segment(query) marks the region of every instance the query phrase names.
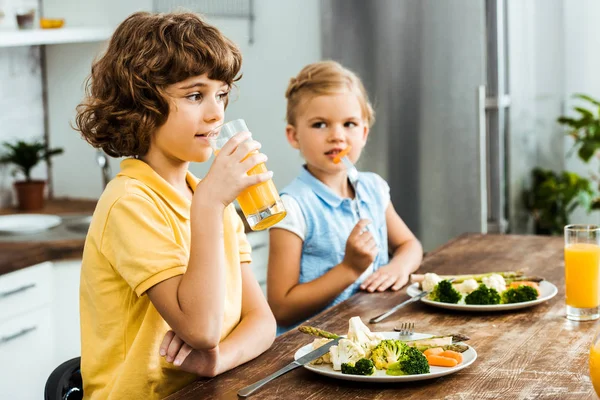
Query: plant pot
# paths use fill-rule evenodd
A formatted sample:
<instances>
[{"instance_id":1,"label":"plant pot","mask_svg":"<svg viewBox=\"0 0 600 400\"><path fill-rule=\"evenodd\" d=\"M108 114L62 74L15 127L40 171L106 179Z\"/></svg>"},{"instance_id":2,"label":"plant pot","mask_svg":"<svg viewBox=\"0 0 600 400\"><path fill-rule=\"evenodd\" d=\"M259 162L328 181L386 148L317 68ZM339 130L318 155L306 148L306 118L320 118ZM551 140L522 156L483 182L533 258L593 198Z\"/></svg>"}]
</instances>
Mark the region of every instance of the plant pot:
<instances>
[{"instance_id":1,"label":"plant pot","mask_svg":"<svg viewBox=\"0 0 600 400\"><path fill-rule=\"evenodd\" d=\"M14 182L14 185L17 197L18 205L18 209L29 211L42 209L44 205L44 190L46 182L41 180L33 180L31 181L24 181Z\"/></svg>"}]
</instances>

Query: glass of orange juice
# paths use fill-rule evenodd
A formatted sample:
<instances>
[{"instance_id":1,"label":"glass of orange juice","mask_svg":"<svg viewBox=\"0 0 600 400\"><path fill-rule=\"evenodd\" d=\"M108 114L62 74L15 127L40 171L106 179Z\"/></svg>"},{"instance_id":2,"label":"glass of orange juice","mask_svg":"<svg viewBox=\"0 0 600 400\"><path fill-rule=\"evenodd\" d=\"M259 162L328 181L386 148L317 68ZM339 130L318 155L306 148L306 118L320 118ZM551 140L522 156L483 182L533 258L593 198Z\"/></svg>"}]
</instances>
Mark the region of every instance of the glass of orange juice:
<instances>
[{"instance_id":1,"label":"glass of orange juice","mask_svg":"<svg viewBox=\"0 0 600 400\"><path fill-rule=\"evenodd\" d=\"M286 211L280 198L277 190L271 178L270 180L250 187L243 191L237 198L238 203L251 229L256 230L263 230L275 224L281 220L286 216ZM212 131L209 135L209 141L215 152L218 153L228 140L239 132L250 132L243 119L237 119L224 124ZM248 176L267 172L266 164L260 163L247 172Z\"/></svg>"},{"instance_id":2,"label":"glass of orange juice","mask_svg":"<svg viewBox=\"0 0 600 400\"><path fill-rule=\"evenodd\" d=\"M600 330L595 336L590 348L589 359L589 363L590 377L596 394L600 397Z\"/></svg>"},{"instance_id":3,"label":"glass of orange juice","mask_svg":"<svg viewBox=\"0 0 600 400\"><path fill-rule=\"evenodd\" d=\"M565 245L564 251L565 265L566 303L566 315L568 319L579 321L594 320L600 318L600 289L599 285L600 265L600 226L594 225L568 225L564 227Z\"/></svg>"}]
</instances>

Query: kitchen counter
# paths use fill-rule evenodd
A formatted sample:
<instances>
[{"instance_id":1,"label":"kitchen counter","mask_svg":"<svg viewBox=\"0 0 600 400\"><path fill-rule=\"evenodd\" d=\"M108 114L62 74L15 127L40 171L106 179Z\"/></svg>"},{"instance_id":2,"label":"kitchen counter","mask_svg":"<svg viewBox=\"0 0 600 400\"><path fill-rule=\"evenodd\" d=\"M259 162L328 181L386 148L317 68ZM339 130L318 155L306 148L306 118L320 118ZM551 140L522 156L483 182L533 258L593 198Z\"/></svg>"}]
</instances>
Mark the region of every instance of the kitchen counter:
<instances>
[{"instance_id":1,"label":"kitchen counter","mask_svg":"<svg viewBox=\"0 0 600 400\"><path fill-rule=\"evenodd\" d=\"M25 212L15 209L0 209L0 215L6 215L20 213L54 214L63 217L63 224L57 227L41 233L26 235L0 235L0 275L14 271L46 261L51 261L64 259L81 258L85 239L85 232L67 229L70 222L92 214L96 205L96 200L77 200L64 198L47 201L44 209L33 212Z\"/></svg>"},{"instance_id":2,"label":"kitchen counter","mask_svg":"<svg viewBox=\"0 0 600 400\"><path fill-rule=\"evenodd\" d=\"M477 361L457 373L440 378L415 382L379 383L345 381L318 375L304 368L299 368L275 379L264 386L249 399L387 399L401 398L406 400L419 399L544 399L579 400L596 398L588 373L588 357L590 345L599 325L598 321L584 322L568 321L565 316L563 237L491 235L463 235L426 256L420 271L442 274L466 274L496 271L523 270L528 274L542 276L558 287L558 294L550 300L534 307L502 312L472 312L444 310L419 302L405 307L378 324L367 326L374 331L391 331L402 322L415 322L415 332L439 334L462 333L471 337L468 343L478 352ZM199 379L171 396L167 400L204 399L238 399L237 391L264 378L291 362L297 349L312 342L313 338L293 329L278 337L271 348L255 359L212 379ZM341 334L347 332L349 317L358 316L365 322L408 298L404 289L398 292L368 293L362 292L310 319L306 324Z\"/></svg>"}]
</instances>

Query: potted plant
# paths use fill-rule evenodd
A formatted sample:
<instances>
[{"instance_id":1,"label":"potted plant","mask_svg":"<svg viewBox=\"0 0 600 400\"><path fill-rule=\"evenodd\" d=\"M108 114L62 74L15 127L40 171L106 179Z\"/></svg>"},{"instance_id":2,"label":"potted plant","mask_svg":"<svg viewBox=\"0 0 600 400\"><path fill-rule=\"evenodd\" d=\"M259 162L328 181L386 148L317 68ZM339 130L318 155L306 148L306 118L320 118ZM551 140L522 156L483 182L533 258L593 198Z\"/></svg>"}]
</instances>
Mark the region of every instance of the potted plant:
<instances>
[{"instance_id":1,"label":"potted plant","mask_svg":"<svg viewBox=\"0 0 600 400\"><path fill-rule=\"evenodd\" d=\"M524 192L524 205L533 217L535 225L535 233L546 235L562 235L564 226L569 224L569 216L579 205L588 211L599 208L598 203L594 201L595 193L591 183L588 179L580 177L574 173L565 171L560 174L550 170L535 168L532 172L533 183L531 189Z\"/></svg>"},{"instance_id":2,"label":"potted plant","mask_svg":"<svg viewBox=\"0 0 600 400\"><path fill-rule=\"evenodd\" d=\"M587 95L581 94L575 94L573 97L584 101L590 104L591 109L577 106L573 108L578 114L578 118L573 118L562 116L557 119L558 123L569 127L568 135L575 139L574 147L578 149L578 155L581 160L587 163L597 152L600 147L600 101L597 100Z\"/></svg>"},{"instance_id":3,"label":"potted plant","mask_svg":"<svg viewBox=\"0 0 600 400\"><path fill-rule=\"evenodd\" d=\"M50 157L63 153L63 148L48 149L43 141L35 140L31 142L19 141L13 144L4 141L3 146L8 150L0 156L0 164L14 164L16 167L13 172L13 176L19 174L23 175L25 179L21 181L15 181L14 184L19 208L23 210L37 210L43 208L44 202L44 195L45 181L31 179L31 170L41 161L48 161Z\"/></svg>"}]
</instances>

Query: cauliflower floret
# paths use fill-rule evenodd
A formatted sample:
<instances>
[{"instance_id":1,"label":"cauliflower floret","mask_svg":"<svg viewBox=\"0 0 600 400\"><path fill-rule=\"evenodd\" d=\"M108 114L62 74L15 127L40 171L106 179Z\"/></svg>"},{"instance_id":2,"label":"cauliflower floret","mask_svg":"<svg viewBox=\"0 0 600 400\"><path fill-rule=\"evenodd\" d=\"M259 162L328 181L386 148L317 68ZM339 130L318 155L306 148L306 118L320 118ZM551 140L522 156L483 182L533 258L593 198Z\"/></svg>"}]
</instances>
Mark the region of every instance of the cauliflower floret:
<instances>
[{"instance_id":1,"label":"cauliflower floret","mask_svg":"<svg viewBox=\"0 0 600 400\"><path fill-rule=\"evenodd\" d=\"M469 294L478 288L479 284L475 279L468 279L461 283L462 284L457 284L456 287L458 291L465 295Z\"/></svg>"},{"instance_id":2,"label":"cauliflower floret","mask_svg":"<svg viewBox=\"0 0 600 400\"><path fill-rule=\"evenodd\" d=\"M367 357L370 355L372 348L378 345L380 341L384 339L383 335L379 333L375 333L370 331L370 330L362 321L358 315L349 319L349 328L347 338L362 347L365 352Z\"/></svg>"},{"instance_id":3,"label":"cauliflower floret","mask_svg":"<svg viewBox=\"0 0 600 400\"><path fill-rule=\"evenodd\" d=\"M505 291L506 289L506 283L504 279L501 275L497 274L493 274L489 276L487 276L482 278L482 283L491 289L495 289L499 294Z\"/></svg>"},{"instance_id":4,"label":"cauliflower floret","mask_svg":"<svg viewBox=\"0 0 600 400\"><path fill-rule=\"evenodd\" d=\"M437 274L433 273L427 273L424 275L424 279L421 283L421 286L423 291L430 291L442 280Z\"/></svg>"},{"instance_id":5,"label":"cauliflower floret","mask_svg":"<svg viewBox=\"0 0 600 400\"><path fill-rule=\"evenodd\" d=\"M313 361L312 360L312 364L318 365L319 364L331 364L331 356L329 352ZM331 341L333 339L322 338L318 338L313 341L312 346L313 350L317 349L318 348Z\"/></svg>"},{"instance_id":6,"label":"cauliflower floret","mask_svg":"<svg viewBox=\"0 0 600 400\"><path fill-rule=\"evenodd\" d=\"M350 363L355 364L360 358L365 358L366 354L364 349L358 344L348 339L341 339L337 346L332 346L329 351L334 370L340 371L342 363Z\"/></svg>"}]
</instances>

